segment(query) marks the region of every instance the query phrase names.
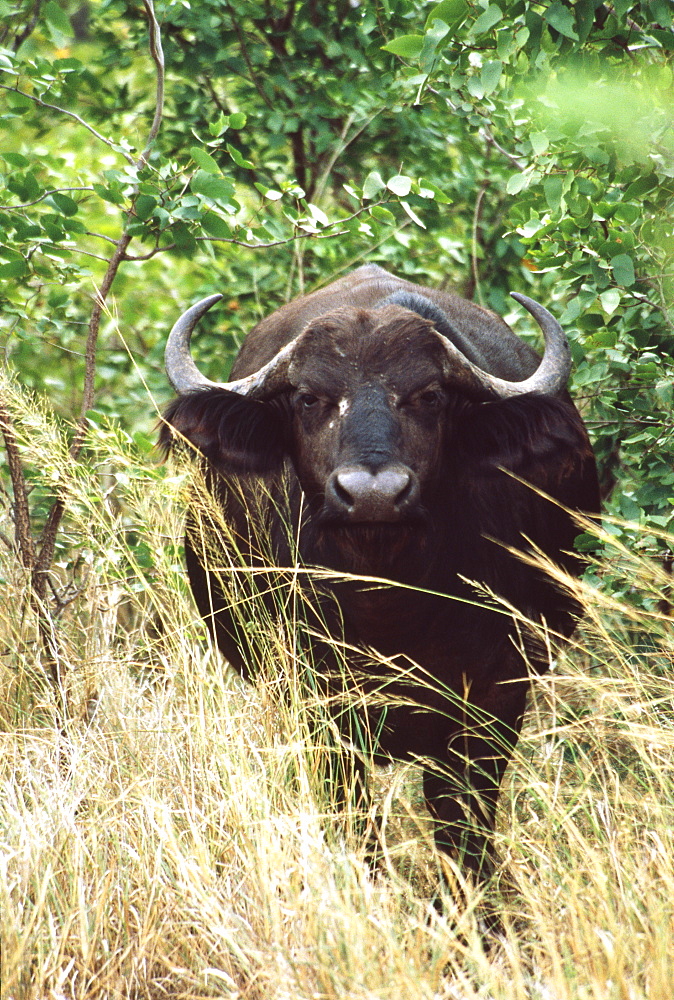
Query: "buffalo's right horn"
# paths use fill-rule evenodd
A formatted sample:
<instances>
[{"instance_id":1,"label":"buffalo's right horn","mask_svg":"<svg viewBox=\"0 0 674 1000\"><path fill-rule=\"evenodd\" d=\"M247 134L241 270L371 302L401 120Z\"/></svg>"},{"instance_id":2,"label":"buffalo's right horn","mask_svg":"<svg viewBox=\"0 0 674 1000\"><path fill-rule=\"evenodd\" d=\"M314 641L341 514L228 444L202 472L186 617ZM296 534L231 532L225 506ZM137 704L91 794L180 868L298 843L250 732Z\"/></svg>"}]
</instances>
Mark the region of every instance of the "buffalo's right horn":
<instances>
[{"instance_id":1,"label":"buffalo's right horn","mask_svg":"<svg viewBox=\"0 0 674 1000\"><path fill-rule=\"evenodd\" d=\"M187 310L177 321L169 334L165 351L165 364L168 377L175 390L181 395L208 388L218 388L256 397L269 396L287 386L287 371L296 343L292 341L280 350L275 357L256 372L246 377L227 383L218 383L206 378L198 369L190 354L190 338L199 319L218 301L223 297L217 293L201 300Z\"/></svg>"},{"instance_id":2,"label":"buffalo's right horn","mask_svg":"<svg viewBox=\"0 0 674 1000\"><path fill-rule=\"evenodd\" d=\"M495 376L473 364L451 341L436 330L437 334L444 343L448 359L448 380L462 386L469 392L488 398L510 398L528 393L536 393L548 396L558 395L566 388L571 370L571 354L567 339L561 326L545 307L525 295L512 292L511 296L528 310L542 330L545 342L544 354L536 371L524 381L509 381Z\"/></svg>"}]
</instances>

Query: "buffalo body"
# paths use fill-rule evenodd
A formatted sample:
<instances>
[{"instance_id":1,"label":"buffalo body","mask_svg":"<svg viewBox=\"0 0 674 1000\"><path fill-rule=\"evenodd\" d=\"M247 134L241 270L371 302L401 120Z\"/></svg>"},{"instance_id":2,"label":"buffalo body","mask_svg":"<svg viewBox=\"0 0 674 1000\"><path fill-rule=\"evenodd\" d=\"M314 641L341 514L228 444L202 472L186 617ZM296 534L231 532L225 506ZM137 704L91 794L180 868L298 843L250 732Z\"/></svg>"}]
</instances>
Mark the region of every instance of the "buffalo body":
<instances>
[{"instance_id":1,"label":"buffalo body","mask_svg":"<svg viewBox=\"0 0 674 1000\"><path fill-rule=\"evenodd\" d=\"M481 879L492 869L490 839L499 784L519 734L531 670L546 671L550 655L523 622L544 622L556 637L572 633L578 608L550 579L516 553L536 549L573 574L582 567L572 548L578 528L565 508L595 512L599 501L595 464L585 428L566 391L568 348L552 317L534 303L519 297L543 327L548 345L543 361L496 315L451 293L414 285L373 266L365 266L320 290L291 302L260 322L247 336L227 383L213 384L199 375L187 351L192 326L212 301L207 299L176 324L167 351L167 369L180 394L167 410L164 443L186 438L205 459L210 487L232 529L243 565L265 565L318 567L322 571L307 606L315 671L333 693L345 679L334 648L349 649L352 672L365 695L357 714L356 729L377 735L368 749L378 758L421 761L426 799L436 823L436 844ZM254 674L260 652L254 633L212 567L226 561L206 549L192 517L186 539L188 572L196 602L226 658L245 678ZM354 740L353 713L334 709L345 736ZM338 645L320 639L321 630L333 635ZM374 586L371 577L385 578L386 586ZM491 606L489 592L506 602ZM477 596L471 580L484 586Z\"/></svg>"}]
</instances>

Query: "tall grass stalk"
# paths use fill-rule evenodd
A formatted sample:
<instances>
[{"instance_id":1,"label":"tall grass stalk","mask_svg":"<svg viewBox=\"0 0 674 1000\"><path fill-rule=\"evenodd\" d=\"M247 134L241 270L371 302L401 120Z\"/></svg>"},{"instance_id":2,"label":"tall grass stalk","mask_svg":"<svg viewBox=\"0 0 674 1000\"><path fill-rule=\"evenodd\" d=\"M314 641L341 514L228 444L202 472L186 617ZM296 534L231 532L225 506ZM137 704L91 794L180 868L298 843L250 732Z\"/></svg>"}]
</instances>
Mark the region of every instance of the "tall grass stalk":
<instances>
[{"instance_id":1,"label":"tall grass stalk","mask_svg":"<svg viewBox=\"0 0 674 1000\"><path fill-rule=\"evenodd\" d=\"M186 487L184 475L151 469L119 430L99 430L90 438L88 471L69 467L58 425L17 392L14 407L37 490L61 489L68 497L67 535L51 581L62 595L72 592L58 619L70 711L65 726L54 708L54 692L41 682L40 650L26 595L26 578L14 553L0 543L0 677L1 681L0 904L3 998L244 998L248 1000L455 998L666 1000L674 993L674 636L667 602L670 580L658 567L615 547L613 568L642 599L638 604L589 584L573 584L587 611L572 645L534 686L523 737L503 788L496 839L502 866L492 892L504 917L505 935L487 950L478 928L476 894L439 915L432 905L440 871L413 766L380 771L369 823L378 815L385 856L374 874L366 864L366 836L320 779L327 751L294 691L298 659L293 601L278 601L286 620L257 619L267 639L267 684L243 685L211 648L184 584L178 549ZM274 677L289 676L291 697L280 698ZM0 531L11 541L11 517L5 504Z\"/></svg>"}]
</instances>

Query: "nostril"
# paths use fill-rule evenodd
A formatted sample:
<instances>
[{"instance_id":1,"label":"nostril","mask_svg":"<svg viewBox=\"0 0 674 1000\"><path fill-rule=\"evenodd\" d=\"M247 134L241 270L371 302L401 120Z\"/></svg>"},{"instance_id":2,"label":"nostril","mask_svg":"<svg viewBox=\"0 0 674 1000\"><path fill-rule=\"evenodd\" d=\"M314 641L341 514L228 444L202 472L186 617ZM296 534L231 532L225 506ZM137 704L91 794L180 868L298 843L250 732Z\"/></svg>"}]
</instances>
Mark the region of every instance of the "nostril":
<instances>
[{"instance_id":1,"label":"nostril","mask_svg":"<svg viewBox=\"0 0 674 1000\"><path fill-rule=\"evenodd\" d=\"M409 476L406 483L399 492L395 500L396 506L401 506L407 503L413 492L413 486L412 477Z\"/></svg>"},{"instance_id":2,"label":"nostril","mask_svg":"<svg viewBox=\"0 0 674 1000\"><path fill-rule=\"evenodd\" d=\"M412 475L406 470L385 470L378 473L374 478L373 489L383 497L390 501L397 507L405 502L412 489Z\"/></svg>"},{"instance_id":3,"label":"nostril","mask_svg":"<svg viewBox=\"0 0 674 1000\"><path fill-rule=\"evenodd\" d=\"M348 507L352 507L354 503L354 498L346 486L342 481L342 477L339 473L331 478L331 484L333 496L338 500L338 502Z\"/></svg>"}]
</instances>

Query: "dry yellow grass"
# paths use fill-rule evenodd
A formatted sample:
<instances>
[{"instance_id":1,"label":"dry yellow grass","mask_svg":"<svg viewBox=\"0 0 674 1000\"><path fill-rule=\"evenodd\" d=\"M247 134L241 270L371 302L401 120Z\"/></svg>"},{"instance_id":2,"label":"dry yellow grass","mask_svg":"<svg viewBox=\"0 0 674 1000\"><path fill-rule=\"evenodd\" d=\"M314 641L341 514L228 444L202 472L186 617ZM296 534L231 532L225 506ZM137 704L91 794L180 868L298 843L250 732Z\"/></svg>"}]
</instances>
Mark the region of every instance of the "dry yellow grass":
<instances>
[{"instance_id":1,"label":"dry yellow grass","mask_svg":"<svg viewBox=\"0 0 674 1000\"><path fill-rule=\"evenodd\" d=\"M58 626L68 683L69 720L60 724L50 686L43 684L35 624L26 608L24 575L6 547L1 554L0 658L2 741L0 772L0 896L3 998L15 1000L229 997L250 1000L405 1000L409 998L467 1000L670 1000L674 993L674 637L671 619L656 605L669 581L655 566L616 550L631 585L651 595L653 611L644 612L586 587L586 624L549 675L537 681L522 741L503 786L497 844L503 864L494 894L503 915L505 935L486 952L475 920L476 898L440 917L430 903L438 875L412 767L379 775L377 807L385 819L386 863L372 876L358 827L341 818L317 774L323 749L312 744L301 703L280 703L269 688L242 685L209 647L184 586L176 550L183 486L179 476L160 477L137 461L121 435L99 438L91 467L126 470L126 477L104 501L98 474L57 469L71 499L68 529L80 558L81 595L64 610ZM30 459L47 474L58 465L58 441L45 418L32 414ZM292 666L283 630L270 635L271 670ZM74 572L64 551L61 582ZM12 524L5 508L1 531L10 537Z\"/></svg>"}]
</instances>

